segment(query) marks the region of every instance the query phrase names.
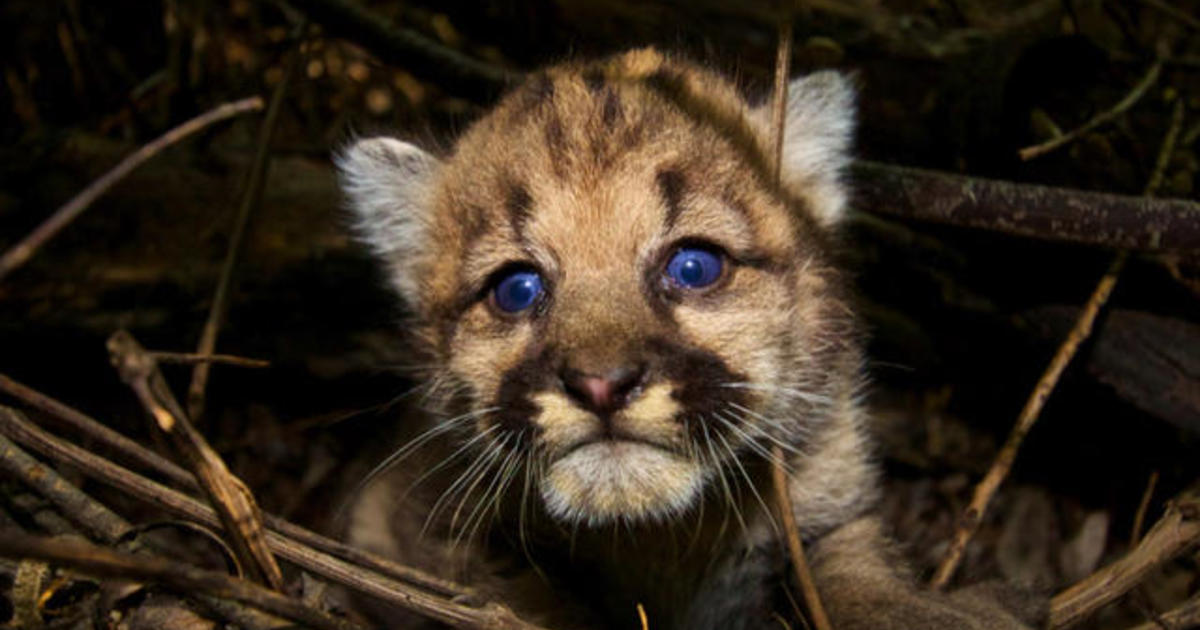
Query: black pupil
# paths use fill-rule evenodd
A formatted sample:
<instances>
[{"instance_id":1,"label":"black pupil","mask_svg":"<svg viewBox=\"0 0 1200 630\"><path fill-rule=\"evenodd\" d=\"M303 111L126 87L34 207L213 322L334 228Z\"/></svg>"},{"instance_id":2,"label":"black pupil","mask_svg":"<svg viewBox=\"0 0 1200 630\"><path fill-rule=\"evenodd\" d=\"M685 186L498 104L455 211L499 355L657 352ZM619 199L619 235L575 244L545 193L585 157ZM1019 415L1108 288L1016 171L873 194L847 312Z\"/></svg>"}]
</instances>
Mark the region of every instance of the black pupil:
<instances>
[{"instance_id":1,"label":"black pupil","mask_svg":"<svg viewBox=\"0 0 1200 630\"><path fill-rule=\"evenodd\" d=\"M507 296L509 304L514 307L519 308L529 303L533 299L535 290L533 281L527 277L519 277L510 283Z\"/></svg>"},{"instance_id":2,"label":"black pupil","mask_svg":"<svg viewBox=\"0 0 1200 630\"><path fill-rule=\"evenodd\" d=\"M701 261L693 257L685 260L681 266L679 273L682 280L688 284L695 284L701 282L704 276L704 269Z\"/></svg>"}]
</instances>

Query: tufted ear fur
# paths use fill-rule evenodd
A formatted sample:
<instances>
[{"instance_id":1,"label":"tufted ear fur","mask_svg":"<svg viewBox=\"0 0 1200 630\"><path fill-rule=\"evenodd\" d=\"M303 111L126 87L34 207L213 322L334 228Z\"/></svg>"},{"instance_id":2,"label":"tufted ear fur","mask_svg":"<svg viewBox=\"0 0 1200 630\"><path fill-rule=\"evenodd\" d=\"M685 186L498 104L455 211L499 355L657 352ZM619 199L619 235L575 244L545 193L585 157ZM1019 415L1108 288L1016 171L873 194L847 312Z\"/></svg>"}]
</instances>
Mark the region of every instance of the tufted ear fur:
<instances>
[{"instance_id":1,"label":"tufted ear fur","mask_svg":"<svg viewBox=\"0 0 1200 630\"><path fill-rule=\"evenodd\" d=\"M372 137L358 140L338 154L335 159L339 174L339 180L354 216L353 228L357 237L369 246L382 261L391 283L411 305L419 304L421 285L418 262L429 254L433 207L431 196L434 180L440 163L436 158L410 143L387 137Z\"/></svg>"},{"instance_id":2,"label":"tufted ear fur","mask_svg":"<svg viewBox=\"0 0 1200 630\"><path fill-rule=\"evenodd\" d=\"M836 226L845 215L847 195L842 175L850 160L850 151L855 124L855 89L847 77L835 71L821 71L793 80L789 85L781 174L782 184L786 190L806 201L818 222L825 227ZM755 112L760 125L765 123L770 138L771 104L769 100Z\"/></svg>"}]
</instances>

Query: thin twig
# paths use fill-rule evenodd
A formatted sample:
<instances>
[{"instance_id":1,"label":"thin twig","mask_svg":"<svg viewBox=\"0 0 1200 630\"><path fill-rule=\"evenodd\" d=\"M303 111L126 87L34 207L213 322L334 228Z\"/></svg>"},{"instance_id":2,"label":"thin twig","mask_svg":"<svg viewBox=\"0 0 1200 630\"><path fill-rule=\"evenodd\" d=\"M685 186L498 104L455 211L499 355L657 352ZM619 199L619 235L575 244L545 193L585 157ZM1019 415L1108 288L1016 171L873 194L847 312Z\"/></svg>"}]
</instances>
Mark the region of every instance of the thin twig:
<instances>
[{"instance_id":1,"label":"thin twig","mask_svg":"<svg viewBox=\"0 0 1200 630\"><path fill-rule=\"evenodd\" d=\"M271 143L287 89L303 55L298 44L292 49L285 64L283 75L272 94L269 106L261 126L252 167L248 175L219 279L197 347L196 353L203 356L213 355L220 329L227 312L234 276L251 216L260 205L269 168ZM187 397L187 408L190 419L198 423L202 422L205 399L205 394L211 368L211 362L198 362L194 367ZM303 24L295 30L294 36L298 39L304 28Z\"/></svg>"},{"instance_id":2,"label":"thin twig","mask_svg":"<svg viewBox=\"0 0 1200 630\"><path fill-rule=\"evenodd\" d=\"M312 548L303 539L319 539L327 546L337 547L342 545L290 523L268 519L268 525L274 530L268 536L268 543L279 556L315 574L388 604L404 608L454 627L484 630L539 630L538 626L523 621L502 604L485 601L476 605L467 604L482 601L468 589L445 595L432 586L427 590L412 585L418 581L386 577L371 567L364 567ZM220 527L220 519L211 507L121 467L84 449L66 442L39 429L14 410L0 406L0 432L42 455L72 468L133 498L144 501L174 516L216 527ZM423 582L445 586L445 582L426 575ZM420 574L416 569L402 567L399 573ZM381 565L395 564L381 559L375 559ZM293 532L303 532L304 536L293 536Z\"/></svg>"},{"instance_id":3,"label":"thin twig","mask_svg":"<svg viewBox=\"0 0 1200 630\"><path fill-rule=\"evenodd\" d=\"M1147 197L1154 197L1165 180L1166 171L1170 163L1179 139L1183 125L1184 111L1184 98L1176 97L1168 129L1160 146L1154 168L1145 187L1143 194Z\"/></svg>"},{"instance_id":4,"label":"thin twig","mask_svg":"<svg viewBox=\"0 0 1200 630\"><path fill-rule=\"evenodd\" d=\"M118 331L108 339L108 348L114 365L122 378L135 392L157 427L163 433L186 462L220 516L233 549L250 577L279 591L283 586L282 574L266 542L260 511L252 494L242 481L231 473L217 453L194 427L171 392L156 363L127 331Z\"/></svg>"},{"instance_id":5,"label":"thin twig","mask_svg":"<svg viewBox=\"0 0 1200 630\"><path fill-rule=\"evenodd\" d=\"M773 452L772 475L778 507L783 524L786 544L788 548L794 575L808 610L808 614L816 630L831 630L831 624L822 604L803 551L803 546L795 518L788 486L787 475L780 463L784 455L781 448L776 445Z\"/></svg>"},{"instance_id":6,"label":"thin twig","mask_svg":"<svg viewBox=\"0 0 1200 630\"><path fill-rule=\"evenodd\" d=\"M805 602L809 616L817 630L830 630L831 626L810 571L795 518L789 490L788 477L781 465L785 455L777 445L773 450L772 475L777 505L783 523L785 539L797 585ZM771 169L775 184L780 184L788 98L788 79L792 47L792 17L790 11L785 9L779 20L778 43L775 70L772 118L772 144Z\"/></svg>"},{"instance_id":7,"label":"thin twig","mask_svg":"<svg viewBox=\"0 0 1200 630\"><path fill-rule=\"evenodd\" d=\"M788 81L790 70L792 39L792 23L789 15L786 15L780 20L774 82L774 100L772 106L772 131L773 135L772 152L772 180L778 185L781 177L783 148L785 137L785 130L788 99Z\"/></svg>"},{"instance_id":8,"label":"thin twig","mask_svg":"<svg viewBox=\"0 0 1200 630\"><path fill-rule=\"evenodd\" d=\"M184 590L200 592L245 603L313 628L325 630L362 630L360 626L344 619L339 619L309 606L300 601L280 594L255 584L214 571L197 569L177 562L158 558L124 554L76 540L41 537L15 532L7 532L0 539L0 555L16 559L32 559L50 562L94 576L133 580L154 581Z\"/></svg>"},{"instance_id":9,"label":"thin twig","mask_svg":"<svg viewBox=\"0 0 1200 630\"><path fill-rule=\"evenodd\" d=\"M270 362L266 360L256 359L226 354L216 354L182 353L155 351L149 351L148 354L158 362L185 365L194 365L206 363L214 363L247 368L270 368Z\"/></svg>"},{"instance_id":10,"label":"thin twig","mask_svg":"<svg viewBox=\"0 0 1200 630\"><path fill-rule=\"evenodd\" d=\"M256 96L221 105L174 128L132 153L61 207L50 217L0 257L0 280L31 258L35 252L84 211L100 196L140 165L167 147L210 125L243 113L261 110L264 104L261 98Z\"/></svg>"},{"instance_id":11,"label":"thin twig","mask_svg":"<svg viewBox=\"0 0 1200 630\"><path fill-rule=\"evenodd\" d=\"M1163 64L1163 60L1159 59L1151 66L1143 77L1125 97L1111 108L1100 113L1082 125L1071 131L1040 144L1027 147L1020 150L1019 155L1021 160L1026 161L1045 154L1076 140L1088 132L1116 118L1126 111L1139 101L1159 78Z\"/></svg>"},{"instance_id":12,"label":"thin twig","mask_svg":"<svg viewBox=\"0 0 1200 630\"><path fill-rule=\"evenodd\" d=\"M1144 491L1136 510L1131 531L1131 545L1136 545L1140 540L1142 530L1152 497L1156 487L1159 477L1159 472L1156 470L1151 473Z\"/></svg>"},{"instance_id":13,"label":"thin twig","mask_svg":"<svg viewBox=\"0 0 1200 630\"><path fill-rule=\"evenodd\" d=\"M1053 630L1069 627L1081 621L1103 606L1123 595L1139 584L1151 571L1200 544L1200 497L1194 490L1168 503L1165 513L1135 548L1123 557L1056 595L1051 600L1048 627Z\"/></svg>"},{"instance_id":14,"label":"thin twig","mask_svg":"<svg viewBox=\"0 0 1200 630\"><path fill-rule=\"evenodd\" d=\"M1140 0L1142 3L1159 10L1171 16L1182 23L1196 30L1200 30L1200 20L1185 12L1161 0Z\"/></svg>"},{"instance_id":15,"label":"thin twig","mask_svg":"<svg viewBox=\"0 0 1200 630\"><path fill-rule=\"evenodd\" d=\"M1170 630L1184 630L1200 627L1200 593L1197 593L1183 603L1167 612L1161 614L1154 620L1137 625L1129 630L1162 630L1166 628Z\"/></svg>"}]
</instances>

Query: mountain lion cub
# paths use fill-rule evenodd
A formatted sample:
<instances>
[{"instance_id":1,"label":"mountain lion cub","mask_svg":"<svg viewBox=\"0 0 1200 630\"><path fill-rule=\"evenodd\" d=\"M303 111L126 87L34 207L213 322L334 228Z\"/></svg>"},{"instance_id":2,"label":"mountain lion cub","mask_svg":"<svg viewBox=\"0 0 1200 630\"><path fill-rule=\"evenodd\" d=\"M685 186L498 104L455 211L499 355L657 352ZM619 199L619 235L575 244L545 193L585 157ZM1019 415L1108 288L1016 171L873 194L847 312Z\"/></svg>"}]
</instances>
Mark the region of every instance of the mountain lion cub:
<instances>
[{"instance_id":1,"label":"mountain lion cub","mask_svg":"<svg viewBox=\"0 0 1200 630\"><path fill-rule=\"evenodd\" d=\"M836 629L1012 629L1025 627L983 595L920 592L902 573L874 513L879 486L862 406L862 361L842 279L830 258L832 236L846 211L847 190L842 180L853 129L854 92L842 75L821 71L790 84L780 187L770 173L769 106L750 106L728 81L701 67L647 49L596 62L565 64L532 76L464 134L449 154L437 157L411 144L387 137L362 138L339 156L340 179L356 217L358 233L383 263L391 284L410 306L428 386L429 425L413 432L354 500L348 536L356 544L468 585L548 628L635 628L639 603L655 629L776 628L792 614L784 548L768 503L774 449L782 452L795 512L823 601ZM396 628L421 623L401 611L380 611L380 621Z\"/></svg>"}]
</instances>

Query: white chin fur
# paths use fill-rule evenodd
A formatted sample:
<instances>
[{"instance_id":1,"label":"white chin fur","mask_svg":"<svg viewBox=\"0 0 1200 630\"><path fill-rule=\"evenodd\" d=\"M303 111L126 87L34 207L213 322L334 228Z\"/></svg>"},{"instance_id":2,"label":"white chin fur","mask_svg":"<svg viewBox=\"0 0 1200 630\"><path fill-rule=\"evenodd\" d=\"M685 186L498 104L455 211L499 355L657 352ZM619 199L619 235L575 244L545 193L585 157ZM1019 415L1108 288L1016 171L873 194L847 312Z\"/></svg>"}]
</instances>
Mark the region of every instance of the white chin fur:
<instances>
[{"instance_id":1,"label":"white chin fur","mask_svg":"<svg viewBox=\"0 0 1200 630\"><path fill-rule=\"evenodd\" d=\"M686 510L698 497L703 482L701 469L694 462L649 445L625 441L604 441L583 446L551 464L541 486L541 494L550 513L555 517L568 522L579 522L595 526L618 521L635 522L664 519Z\"/></svg>"}]
</instances>

